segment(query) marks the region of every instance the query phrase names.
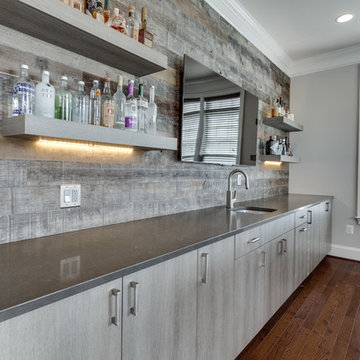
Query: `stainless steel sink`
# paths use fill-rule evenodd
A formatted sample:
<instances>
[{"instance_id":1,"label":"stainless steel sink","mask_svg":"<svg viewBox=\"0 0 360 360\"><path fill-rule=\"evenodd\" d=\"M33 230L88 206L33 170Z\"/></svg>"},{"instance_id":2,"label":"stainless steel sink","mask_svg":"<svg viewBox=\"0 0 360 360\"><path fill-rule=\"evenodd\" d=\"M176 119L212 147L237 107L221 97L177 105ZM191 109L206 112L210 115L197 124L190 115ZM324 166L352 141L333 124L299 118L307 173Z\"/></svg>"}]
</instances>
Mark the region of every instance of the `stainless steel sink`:
<instances>
[{"instance_id":1,"label":"stainless steel sink","mask_svg":"<svg viewBox=\"0 0 360 360\"><path fill-rule=\"evenodd\" d=\"M239 207L236 207L230 210L232 211L245 213L258 214L265 214L267 213L276 211L278 209L268 208L259 207L249 206L243 206Z\"/></svg>"}]
</instances>

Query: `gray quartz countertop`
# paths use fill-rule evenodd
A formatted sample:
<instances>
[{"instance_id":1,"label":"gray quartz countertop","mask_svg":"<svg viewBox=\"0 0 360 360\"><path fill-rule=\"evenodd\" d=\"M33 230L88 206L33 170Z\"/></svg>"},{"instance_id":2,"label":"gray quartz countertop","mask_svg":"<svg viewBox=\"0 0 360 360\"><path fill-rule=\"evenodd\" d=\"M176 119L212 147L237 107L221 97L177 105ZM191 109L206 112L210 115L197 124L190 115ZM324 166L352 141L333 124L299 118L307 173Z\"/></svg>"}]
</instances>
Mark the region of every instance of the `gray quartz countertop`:
<instances>
[{"instance_id":1,"label":"gray quartz countertop","mask_svg":"<svg viewBox=\"0 0 360 360\"><path fill-rule=\"evenodd\" d=\"M228 210L223 206L210 208L95 228L0 245L0 322L107 282L206 245L288 213L330 199L330 196L304 195L291 194L244 202L240 205L248 205L275 208L275 212L264 214L237 213ZM65 276L61 269L68 259L77 259L78 271L72 276Z\"/></svg>"}]
</instances>

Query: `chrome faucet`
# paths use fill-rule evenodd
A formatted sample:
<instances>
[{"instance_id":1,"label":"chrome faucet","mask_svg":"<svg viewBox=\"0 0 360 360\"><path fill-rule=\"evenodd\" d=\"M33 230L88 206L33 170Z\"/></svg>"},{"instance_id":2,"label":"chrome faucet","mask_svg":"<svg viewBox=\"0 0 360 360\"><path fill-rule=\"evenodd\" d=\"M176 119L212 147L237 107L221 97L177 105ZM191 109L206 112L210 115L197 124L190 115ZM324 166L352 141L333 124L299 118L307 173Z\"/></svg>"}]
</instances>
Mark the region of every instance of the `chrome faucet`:
<instances>
[{"instance_id":1,"label":"chrome faucet","mask_svg":"<svg viewBox=\"0 0 360 360\"><path fill-rule=\"evenodd\" d=\"M243 170L239 169L235 169L231 171L228 177L228 189L226 195L226 208L229 209L233 209L235 201L236 201L236 191L232 191L231 188L231 179L233 175L237 173L241 173L244 176L245 180L245 188L248 189L249 189L249 180L247 175Z\"/></svg>"}]
</instances>

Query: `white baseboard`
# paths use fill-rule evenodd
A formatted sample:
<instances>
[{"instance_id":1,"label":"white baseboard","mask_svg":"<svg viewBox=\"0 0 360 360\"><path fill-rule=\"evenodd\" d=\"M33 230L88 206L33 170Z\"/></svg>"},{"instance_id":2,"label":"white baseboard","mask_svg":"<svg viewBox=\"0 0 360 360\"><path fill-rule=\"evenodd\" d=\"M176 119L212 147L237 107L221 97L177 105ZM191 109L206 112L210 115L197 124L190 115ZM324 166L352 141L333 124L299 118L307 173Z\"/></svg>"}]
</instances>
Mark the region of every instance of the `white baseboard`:
<instances>
[{"instance_id":1,"label":"white baseboard","mask_svg":"<svg viewBox=\"0 0 360 360\"><path fill-rule=\"evenodd\" d=\"M334 244L333 245L332 243L330 252L327 254L334 256L348 259L360 261L360 248L357 248L345 246Z\"/></svg>"}]
</instances>

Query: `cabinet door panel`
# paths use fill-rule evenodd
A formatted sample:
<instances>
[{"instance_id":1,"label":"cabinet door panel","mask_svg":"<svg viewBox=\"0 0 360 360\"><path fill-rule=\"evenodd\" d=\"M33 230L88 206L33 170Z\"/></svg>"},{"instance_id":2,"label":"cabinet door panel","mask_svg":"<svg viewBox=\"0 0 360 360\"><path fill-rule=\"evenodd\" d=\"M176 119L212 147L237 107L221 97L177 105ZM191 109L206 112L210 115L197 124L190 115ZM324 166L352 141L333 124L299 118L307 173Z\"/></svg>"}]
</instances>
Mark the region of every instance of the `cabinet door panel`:
<instances>
[{"instance_id":1,"label":"cabinet door panel","mask_svg":"<svg viewBox=\"0 0 360 360\"><path fill-rule=\"evenodd\" d=\"M321 221L321 204L313 206L309 209L308 213L309 239L309 272L311 273L320 262L320 243Z\"/></svg>"},{"instance_id":2,"label":"cabinet door panel","mask_svg":"<svg viewBox=\"0 0 360 360\"><path fill-rule=\"evenodd\" d=\"M235 356L233 341L233 314L234 282L234 237L230 237L198 250L198 290L197 313L197 360L233 360Z\"/></svg>"},{"instance_id":3,"label":"cabinet door panel","mask_svg":"<svg viewBox=\"0 0 360 360\"><path fill-rule=\"evenodd\" d=\"M97 360L102 359L121 360L121 318L118 326L111 324L111 317L115 315L115 300L111 293L112 288L120 290L118 307L119 314L121 314L121 298L122 280L117 280L89 290L27 313L4 322L0 323L0 360L67 360L71 359L82 360Z\"/></svg>"},{"instance_id":4,"label":"cabinet door panel","mask_svg":"<svg viewBox=\"0 0 360 360\"><path fill-rule=\"evenodd\" d=\"M125 277L123 281L124 296L123 301L123 360L184 360L195 359L196 343L196 305L197 275L197 251L189 253L150 267ZM136 297L134 283L138 283L136 290Z\"/></svg>"},{"instance_id":5,"label":"cabinet door panel","mask_svg":"<svg viewBox=\"0 0 360 360\"><path fill-rule=\"evenodd\" d=\"M308 247L309 249L308 242L308 238L309 228L307 224L303 224L305 225L301 225L295 229L295 288L299 286L309 273L308 270Z\"/></svg>"},{"instance_id":6,"label":"cabinet door panel","mask_svg":"<svg viewBox=\"0 0 360 360\"><path fill-rule=\"evenodd\" d=\"M294 281L295 263L295 234L294 230L292 230L283 235L281 239L283 242L282 268L281 271L281 283L283 284L282 289L282 303L286 301L286 300L292 293L295 289Z\"/></svg>"}]
</instances>

